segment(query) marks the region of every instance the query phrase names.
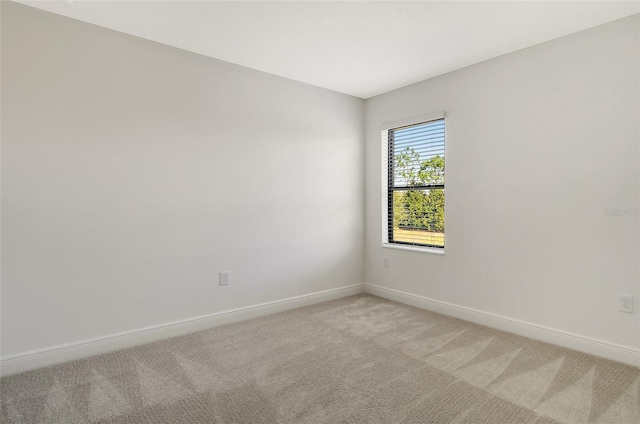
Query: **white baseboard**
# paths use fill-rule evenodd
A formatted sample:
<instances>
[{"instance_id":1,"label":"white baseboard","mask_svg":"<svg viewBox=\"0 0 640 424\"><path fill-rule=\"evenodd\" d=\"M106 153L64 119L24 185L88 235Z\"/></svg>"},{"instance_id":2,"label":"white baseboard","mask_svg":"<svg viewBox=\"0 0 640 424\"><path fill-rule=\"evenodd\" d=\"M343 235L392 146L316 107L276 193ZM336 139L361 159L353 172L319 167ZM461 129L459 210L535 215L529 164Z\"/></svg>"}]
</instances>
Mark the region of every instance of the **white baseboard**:
<instances>
[{"instance_id":1,"label":"white baseboard","mask_svg":"<svg viewBox=\"0 0 640 424\"><path fill-rule=\"evenodd\" d=\"M423 309L450 316L478 324L498 329L568 348L635 366L640 368L640 349L576 334L483 311L452 304L410 293L371 284L365 284L364 292Z\"/></svg>"},{"instance_id":2,"label":"white baseboard","mask_svg":"<svg viewBox=\"0 0 640 424\"><path fill-rule=\"evenodd\" d=\"M42 367L92 356L159 340L186 334L209 328L293 309L364 292L364 284L356 284L342 287L249 306L163 324L57 346L7 356L0 359L0 375L5 376Z\"/></svg>"}]
</instances>

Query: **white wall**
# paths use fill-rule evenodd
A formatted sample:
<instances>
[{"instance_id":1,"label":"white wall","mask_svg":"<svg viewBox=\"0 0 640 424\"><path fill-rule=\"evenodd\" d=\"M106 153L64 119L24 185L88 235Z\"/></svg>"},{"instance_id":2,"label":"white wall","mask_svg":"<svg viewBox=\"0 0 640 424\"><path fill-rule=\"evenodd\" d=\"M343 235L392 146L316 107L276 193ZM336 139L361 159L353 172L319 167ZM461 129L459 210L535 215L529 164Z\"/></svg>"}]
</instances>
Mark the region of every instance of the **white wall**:
<instances>
[{"instance_id":1,"label":"white wall","mask_svg":"<svg viewBox=\"0 0 640 424\"><path fill-rule=\"evenodd\" d=\"M618 344L640 347L640 327L639 216L605 216L605 209L639 208L640 72L639 16L635 16L561 38L369 99L366 104L366 279L369 283ZM381 248L380 127L382 123L442 110L447 113L446 254L438 255ZM635 314L618 312L617 293L635 295ZM389 269L382 268L382 256L389 256Z\"/></svg>"},{"instance_id":2,"label":"white wall","mask_svg":"<svg viewBox=\"0 0 640 424\"><path fill-rule=\"evenodd\" d=\"M2 356L9 355L293 296L361 283L363 279L363 100L226 63L15 4L2 1ZM217 273L223 269L233 272L230 287L218 287Z\"/></svg>"},{"instance_id":3,"label":"white wall","mask_svg":"<svg viewBox=\"0 0 640 424\"><path fill-rule=\"evenodd\" d=\"M363 220L366 206L366 282L616 343L640 347L640 282L639 217L605 217L604 209L639 208L640 111L638 15L517 52L367 100L365 111L363 101L7 2L2 2L2 357L278 299L363 282ZM447 112L447 248L444 256L381 248L379 124L441 110ZM617 293L634 294L636 314L617 312ZM231 286L218 287L217 272L232 270ZM382 256L390 257L390 268L382 269Z\"/></svg>"}]
</instances>

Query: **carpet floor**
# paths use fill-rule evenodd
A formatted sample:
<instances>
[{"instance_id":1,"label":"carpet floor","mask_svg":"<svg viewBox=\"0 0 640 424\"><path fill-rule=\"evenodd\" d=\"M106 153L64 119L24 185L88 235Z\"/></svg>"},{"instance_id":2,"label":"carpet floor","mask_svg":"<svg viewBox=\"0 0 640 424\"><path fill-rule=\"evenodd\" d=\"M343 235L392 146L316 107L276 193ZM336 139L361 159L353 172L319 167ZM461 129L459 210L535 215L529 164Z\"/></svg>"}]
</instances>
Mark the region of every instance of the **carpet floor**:
<instances>
[{"instance_id":1,"label":"carpet floor","mask_svg":"<svg viewBox=\"0 0 640 424\"><path fill-rule=\"evenodd\" d=\"M0 419L2 423L100 423L111 424L152 423L381 423L492 424L522 423L543 424L566 423L640 424L640 369L366 295L358 295L85 359L7 377L0 379L2 405Z\"/></svg>"}]
</instances>

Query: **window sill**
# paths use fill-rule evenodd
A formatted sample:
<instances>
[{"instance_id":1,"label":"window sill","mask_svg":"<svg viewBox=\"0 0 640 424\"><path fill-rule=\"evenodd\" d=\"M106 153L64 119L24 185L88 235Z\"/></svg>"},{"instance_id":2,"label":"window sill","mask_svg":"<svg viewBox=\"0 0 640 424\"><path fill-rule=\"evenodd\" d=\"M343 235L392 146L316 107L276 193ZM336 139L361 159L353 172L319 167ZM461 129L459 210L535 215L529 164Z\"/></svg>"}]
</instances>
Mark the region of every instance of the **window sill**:
<instances>
[{"instance_id":1,"label":"window sill","mask_svg":"<svg viewBox=\"0 0 640 424\"><path fill-rule=\"evenodd\" d=\"M405 245L387 243L383 243L382 246L383 248L387 248L403 250L413 251L417 252L435 254L440 255L444 255L444 249L425 247Z\"/></svg>"}]
</instances>

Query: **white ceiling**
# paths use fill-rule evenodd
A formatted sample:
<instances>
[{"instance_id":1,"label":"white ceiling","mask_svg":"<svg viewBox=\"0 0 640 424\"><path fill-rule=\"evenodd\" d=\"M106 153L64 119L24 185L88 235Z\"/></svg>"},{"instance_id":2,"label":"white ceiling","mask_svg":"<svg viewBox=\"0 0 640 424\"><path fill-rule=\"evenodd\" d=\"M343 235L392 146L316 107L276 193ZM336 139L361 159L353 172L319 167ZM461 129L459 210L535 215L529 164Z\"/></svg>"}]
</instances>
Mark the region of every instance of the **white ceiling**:
<instances>
[{"instance_id":1,"label":"white ceiling","mask_svg":"<svg viewBox=\"0 0 640 424\"><path fill-rule=\"evenodd\" d=\"M60 0L40 1L18 0L24 4L172 46L248 67L359 97L366 98L504 54L640 12L640 1L421 1L417 2L325 1L255 2L233 1L112 1Z\"/></svg>"}]
</instances>

